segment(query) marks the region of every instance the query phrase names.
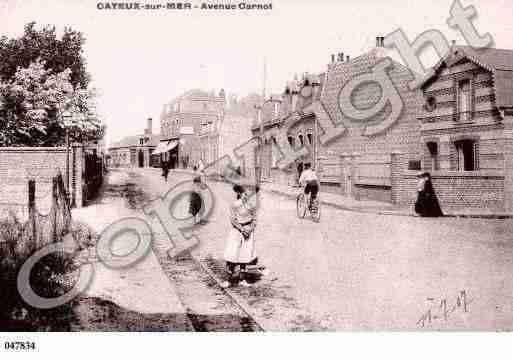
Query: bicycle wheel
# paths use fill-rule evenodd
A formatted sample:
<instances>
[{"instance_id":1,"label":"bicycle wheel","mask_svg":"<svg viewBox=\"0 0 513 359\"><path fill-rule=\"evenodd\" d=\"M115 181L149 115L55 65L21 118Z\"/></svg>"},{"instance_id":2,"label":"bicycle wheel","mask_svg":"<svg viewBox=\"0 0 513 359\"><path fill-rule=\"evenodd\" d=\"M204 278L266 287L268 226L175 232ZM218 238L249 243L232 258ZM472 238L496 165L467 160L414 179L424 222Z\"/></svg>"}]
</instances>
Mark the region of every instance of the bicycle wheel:
<instances>
[{"instance_id":1,"label":"bicycle wheel","mask_svg":"<svg viewBox=\"0 0 513 359\"><path fill-rule=\"evenodd\" d=\"M297 197L296 201L297 205L297 214L298 218L304 218L306 214L307 209L307 205L304 193L300 193Z\"/></svg>"}]
</instances>

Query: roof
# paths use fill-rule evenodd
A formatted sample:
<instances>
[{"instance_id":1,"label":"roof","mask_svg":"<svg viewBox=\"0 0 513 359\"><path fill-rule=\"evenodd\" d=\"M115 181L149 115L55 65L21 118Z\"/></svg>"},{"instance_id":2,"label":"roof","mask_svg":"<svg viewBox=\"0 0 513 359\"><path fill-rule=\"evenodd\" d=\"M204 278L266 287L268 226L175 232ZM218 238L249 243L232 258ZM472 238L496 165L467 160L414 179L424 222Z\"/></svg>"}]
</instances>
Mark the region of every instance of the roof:
<instances>
[{"instance_id":1,"label":"roof","mask_svg":"<svg viewBox=\"0 0 513 359\"><path fill-rule=\"evenodd\" d=\"M191 89L169 102L169 103L173 103L180 100L185 99L195 100L200 101L216 101L221 102L225 101L225 98L218 95L213 92L209 92L199 89Z\"/></svg>"},{"instance_id":2,"label":"roof","mask_svg":"<svg viewBox=\"0 0 513 359\"><path fill-rule=\"evenodd\" d=\"M428 76L422 81L422 87L432 78L433 78L441 67L451 58L455 55L461 55L478 65L492 72L494 80L494 88L496 103L497 107L513 107L513 50L489 48L475 49L469 46L454 46L449 53L444 56L435 66Z\"/></svg>"},{"instance_id":3,"label":"roof","mask_svg":"<svg viewBox=\"0 0 513 359\"><path fill-rule=\"evenodd\" d=\"M130 136L125 137L119 141L114 143L109 146L109 149L120 148L126 147L141 146L140 143L140 138L147 136L148 135L142 134L138 135ZM161 140L162 136L159 134L149 135L150 138L148 142L143 145L144 146L157 146L158 142Z\"/></svg>"}]
</instances>

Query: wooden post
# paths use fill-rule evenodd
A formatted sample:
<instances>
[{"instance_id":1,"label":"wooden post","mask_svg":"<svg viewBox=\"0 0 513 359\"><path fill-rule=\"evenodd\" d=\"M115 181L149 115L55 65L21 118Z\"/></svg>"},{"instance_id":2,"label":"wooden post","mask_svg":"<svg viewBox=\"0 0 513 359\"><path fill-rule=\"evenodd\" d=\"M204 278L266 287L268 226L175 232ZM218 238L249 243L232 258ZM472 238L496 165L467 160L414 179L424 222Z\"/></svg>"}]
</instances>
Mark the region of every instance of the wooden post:
<instances>
[{"instance_id":1,"label":"wooden post","mask_svg":"<svg viewBox=\"0 0 513 359\"><path fill-rule=\"evenodd\" d=\"M57 177L53 177L52 180L52 200L51 215L52 237L52 242L57 242L60 237L62 233L59 233L59 227L57 221L57 214L59 209L58 206L58 181Z\"/></svg>"},{"instance_id":2,"label":"wooden post","mask_svg":"<svg viewBox=\"0 0 513 359\"><path fill-rule=\"evenodd\" d=\"M35 195L36 185L34 179L28 181L28 204L29 218L28 222L31 227L31 233L32 237L31 246L31 250L37 250L37 241L36 218Z\"/></svg>"}]
</instances>

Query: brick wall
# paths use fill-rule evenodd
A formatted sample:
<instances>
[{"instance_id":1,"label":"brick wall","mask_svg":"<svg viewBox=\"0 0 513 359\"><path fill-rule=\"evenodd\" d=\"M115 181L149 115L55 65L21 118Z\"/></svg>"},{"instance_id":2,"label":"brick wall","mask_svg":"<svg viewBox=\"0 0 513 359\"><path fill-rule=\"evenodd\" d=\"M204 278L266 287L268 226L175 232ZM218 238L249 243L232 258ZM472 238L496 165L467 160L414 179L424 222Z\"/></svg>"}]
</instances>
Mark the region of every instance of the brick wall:
<instances>
[{"instance_id":1,"label":"brick wall","mask_svg":"<svg viewBox=\"0 0 513 359\"><path fill-rule=\"evenodd\" d=\"M0 216L4 216L9 210L13 210L22 217L26 216L26 209L28 198L28 179L36 179L36 205L41 212L45 213L49 210L51 203L51 192L52 178L60 171L66 181L66 148L20 147L0 147ZM70 151L69 174L71 189L71 197L75 199L76 206L80 208L83 204L83 152L81 146L73 146Z\"/></svg>"},{"instance_id":2,"label":"brick wall","mask_svg":"<svg viewBox=\"0 0 513 359\"><path fill-rule=\"evenodd\" d=\"M354 184L353 186L352 193L354 198L360 200L360 199L380 201L387 202L391 202L392 191L390 186L362 185L364 184Z\"/></svg>"},{"instance_id":3,"label":"brick wall","mask_svg":"<svg viewBox=\"0 0 513 359\"><path fill-rule=\"evenodd\" d=\"M487 170L468 172L462 172L441 170L431 172L433 185L442 207L455 209L476 208L486 209L494 211L504 211L504 183L505 178L502 170L497 171ZM408 205L414 204L417 194L417 185L418 179L416 176L417 172L407 170L407 164L408 156L403 154L394 154L392 157L391 174L392 190L391 197L393 202L397 204Z\"/></svg>"},{"instance_id":4,"label":"brick wall","mask_svg":"<svg viewBox=\"0 0 513 359\"><path fill-rule=\"evenodd\" d=\"M393 83L403 102L403 109L397 120L388 128L382 132L372 136L363 136L363 130L365 126L387 119L391 111L390 106L386 105L384 110L376 114L373 118L363 121L352 120L345 115L339 105L345 101L351 101L358 108L372 108L381 97L381 88L375 83L365 83L354 90L351 99L339 97L340 92L348 82L352 78L368 71L368 69L383 60L371 52L354 59L350 62L337 63L332 66L328 72L321 99L331 118L337 123L344 123L347 129L346 133L332 143L320 148L320 154L331 151L338 153L358 153L362 155L369 153L378 153L387 154L397 151L417 154L419 150L420 125L416 118L417 108L421 102L421 91L410 91L407 84L412 78L409 70L400 64L394 63L392 67L387 70L387 74Z\"/></svg>"}]
</instances>

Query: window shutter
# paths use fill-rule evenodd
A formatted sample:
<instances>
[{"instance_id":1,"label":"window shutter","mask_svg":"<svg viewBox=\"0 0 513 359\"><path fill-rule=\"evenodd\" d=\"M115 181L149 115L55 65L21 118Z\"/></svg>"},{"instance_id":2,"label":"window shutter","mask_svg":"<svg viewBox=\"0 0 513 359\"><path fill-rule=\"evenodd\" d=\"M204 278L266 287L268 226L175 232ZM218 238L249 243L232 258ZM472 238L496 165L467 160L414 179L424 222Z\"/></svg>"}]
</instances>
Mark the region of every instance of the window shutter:
<instances>
[{"instance_id":1,"label":"window shutter","mask_svg":"<svg viewBox=\"0 0 513 359\"><path fill-rule=\"evenodd\" d=\"M477 141L473 143L473 152L474 166L474 170L479 170L479 144Z\"/></svg>"},{"instance_id":2,"label":"window shutter","mask_svg":"<svg viewBox=\"0 0 513 359\"><path fill-rule=\"evenodd\" d=\"M460 89L459 82L455 80L454 79L455 95L456 99L455 103L456 105L454 111L454 116L453 120L459 120L460 113L459 115L460 107Z\"/></svg>"}]
</instances>

